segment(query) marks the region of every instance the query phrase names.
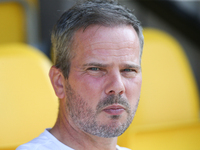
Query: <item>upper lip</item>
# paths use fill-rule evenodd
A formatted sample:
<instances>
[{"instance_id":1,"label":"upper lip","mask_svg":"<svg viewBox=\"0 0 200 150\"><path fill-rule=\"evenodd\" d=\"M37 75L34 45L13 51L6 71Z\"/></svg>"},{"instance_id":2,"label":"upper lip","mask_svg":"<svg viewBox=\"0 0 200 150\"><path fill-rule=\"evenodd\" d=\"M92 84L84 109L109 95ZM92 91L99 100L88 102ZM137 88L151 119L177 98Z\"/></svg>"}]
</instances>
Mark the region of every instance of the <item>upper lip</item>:
<instances>
[{"instance_id":1,"label":"upper lip","mask_svg":"<svg viewBox=\"0 0 200 150\"><path fill-rule=\"evenodd\" d=\"M110 105L104 108L103 110L112 109L125 109L122 105L118 104L112 104L114 105Z\"/></svg>"}]
</instances>

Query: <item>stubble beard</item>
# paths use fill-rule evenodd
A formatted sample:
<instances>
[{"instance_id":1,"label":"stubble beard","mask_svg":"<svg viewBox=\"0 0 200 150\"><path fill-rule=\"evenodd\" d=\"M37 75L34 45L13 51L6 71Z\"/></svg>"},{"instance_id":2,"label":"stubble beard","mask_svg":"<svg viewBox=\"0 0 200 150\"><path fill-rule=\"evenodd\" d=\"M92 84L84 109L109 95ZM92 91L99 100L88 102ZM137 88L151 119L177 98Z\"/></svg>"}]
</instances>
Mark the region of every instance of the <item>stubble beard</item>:
<instances>
[{"instance_id":1,"label":"stubble beard","mask_svg":"<svg viewBox=\"0 0 200 150\"><path fill-rule=\"evenodd\" d=\"M119 96L111 95L99 101L99 102L96 108L96 111L91 108L87 102L83 100L83 98L74 91L71 87L69 83L67 83L66 86L67 99L66 100L67 105L66 112L70 114L69 115L76 126L83 131L92 135L107 138L117 137L124 133L131 123L135 115L137 108L139 100L139 98L136 104L136 105L132 111L131 109L127 99L125 99ZM126 121L122 123L119 125L118 121L120 117L120 115L113 115L109 118L112 120L112 123L107 124L103 124L97 120L98 115L100 114L103 108L113 104L118 104L122 105L125 109L127 116Z\"/></svg>"}]
</instances>

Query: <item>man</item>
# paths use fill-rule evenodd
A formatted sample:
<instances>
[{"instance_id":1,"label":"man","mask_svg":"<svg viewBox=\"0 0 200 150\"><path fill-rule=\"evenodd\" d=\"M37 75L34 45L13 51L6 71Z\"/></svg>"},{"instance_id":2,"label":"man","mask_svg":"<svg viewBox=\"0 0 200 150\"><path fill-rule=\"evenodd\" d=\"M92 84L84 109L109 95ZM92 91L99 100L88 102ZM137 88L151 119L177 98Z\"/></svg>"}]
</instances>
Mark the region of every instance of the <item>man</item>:
<instances>
[{"instance_id":1,"label":"man","mask_svg":"<svg viewBox=\"0 0 200 150\"><path fill-rule=\"evenodd\" d=\"M143 46L143 40L142 29L136 17L127 9L119 5L113 1L101 1L87 1L77 4L69 10L63 14L55 26L52 33L52 42L54 50L54 60L55 64L50 70L49 76L56 94L59 99L59 112L56 124L52 129L47 129L37 138L26 144L21 146L16 150L108 150L125 150L127 149L117 146L117 137L121 135L128 127L132 121L137 108L140 95L141 84L142 80L140 64Z\"/></svg>"}]
</instances>

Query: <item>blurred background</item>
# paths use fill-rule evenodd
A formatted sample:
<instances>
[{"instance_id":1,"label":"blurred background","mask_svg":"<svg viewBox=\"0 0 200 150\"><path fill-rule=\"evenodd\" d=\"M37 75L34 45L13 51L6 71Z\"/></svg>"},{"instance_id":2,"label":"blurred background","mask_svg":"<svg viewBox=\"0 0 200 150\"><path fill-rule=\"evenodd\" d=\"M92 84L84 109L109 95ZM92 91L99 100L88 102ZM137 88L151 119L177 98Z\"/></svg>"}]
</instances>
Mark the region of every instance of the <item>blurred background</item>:
<instances>
[{"instance_id":1,"label":"blurred background","mask_svg":"<svg viewBox=\"0 0 200 150\"><path fill-rule=\"evenodd\" d=\"M48 70L51 65L51 43L50 39L52 28L61 15L65 11L75 4L77 0L0 0L0 82L0 110L5 109L5 113L1 112L0 115L4 120L17 115L17 112L20 112L18 117L21 122L30 123L22 125L16 121L14 125L11 121L6 120L4 125L1 122L0 141L0 150L10 150L17 147L18 145L28 141L42 132L47 125L53 126L57 112L57 101L49 81L44 83L49 87L48 91L44 90L46 85L42 88L39 84L43 84L44 78L37 82L40 87L34 87L41 90L38 95L43 101L44 97L39 94L51 93L52 101L50 108L46 108L46 101L41 105L41 101L30 103L21 113L22 105L28 103L26 98L23 92L20 98L21 102L16 102L17 99L14 93L17 93L17 98L21 91L29 89L24 85L24 90L14 90L9 93L11 86L5 88L6 82L2 83L9 78L10 72L5 75L1 75L7 71L4 60L7 55L14 54L18 50L21 56L22 49L30 49L30 46L38 51L43 55L41 59L46 61L41 66L47 65L41 70L45 70L45 78L47 78ZM177 99L177 104L165 104L164 99L161 103L163 111L165 106L173 109L166 110L166 114L154 117L150 116L150 121L157 117L162 119L152 122L148 122L148 117L143 112L147 114L146 106L139 108L138 116L143 119L147 118L146 122L140 119L136 116L135 124L130 128L123 138L120 138L119 142L121 146L133 145L130 133L158 133L157 127L162 134L157 136L156 140L161 139L160 137L168 137L167 139L163 138L162 144L170 139L174 140L179 144L184 142L188 145L180 148L174 147L175 150L184 149L193 150L188 148L191 144L196 146L196 150L200 142L199 104L200 82L200 1L182 1L160 0L153 1L151 0L119 0L119 3L134 11L134 13L141 22L146 36L147 43L156 36L148 36L147 29L155 29L155 31L161 31L165 34L157 34L164 39L173 39L170 44L175 45L172 41L176 41L187 58L189 62L189 67L185 71L191 72L189 74L193 75L191 82L194 88L190 88L189 82L185 82L182 86L187 86L194 91L194 96L187 98L182 107L181 100L183 94L187 88L179 92L177 96L171 91L169 91L171 96L174 97L170 102ZM160 98L156 99L155 103L149 104L149 97L147 96L143 103L151 105L155 104L155 112L151 114L162 114L162 112L158 112L157 105ZM26 66L21 71L30 69L29 73L26 77L35 75L34 67ZM168 48L171 50L165 42L165 44L159 43L159 39L157 39L157 44L162 46L156 48L160 51ZM44 112L44 107L47 112L54 109L50 122L45 122L44 118L48 118L49 114ZM42 122L43 126L38 127L39 130L33 130L31 134L28 127L32 128L36 127L37 122ZM12 134L7 134L11 128L18 130L15 134L20 136L11 138ZM35 121L32 115L36 108L37 109L39 104L42 111L35 114ZM23 43L23 46L15 45L11 47L5 48L4 45L8 46L14 43ZM171 64L165 67L169 70L165 80L170 73L173 79L173 72L170 72ZM13 95L11 99L16 101L5 104L8 99L7 96ZM10 71L13 73L13 68L17 67L16 62L12 62ZM31 53L31 57L26 60L22 65L26 64L30 65L29 60L33 58ZM38 78L33 79L34 85L41 74L38 74ZM13 138L17 141L13 143L5 143L8 141L14 141ZM190 135L191 141L187 143L188 139L187 135ZM171 117L163 121L162 116L168 117ZM150 110L149 115L153 111L154 107L153 105ZM162 145L156 149L164 150ZM167 136L165 131L173 133ZM176 141L182 137L187 137L180 141ZM145 99L145 94L142 94L142 100ZM19 116L26 114L23 119ZM166 149L173 149L165 145ZM137 128L137 131L133 131L132 128ZM155 65L160 62L155 60ZM139 147L146 144L140 143ZM11 54L7 54L9 48ZM170 62L171 58L165 58ZM15 86L18 88L21 83L20 78L20 84ZM36 99L34 94L33 96L28 96ZM169 88L171 88L175 85L170 85ZM23 131L24 136L20 137ZM144 66L149 63L144 62ZM14 113L12 109L17 109ZM174 124L174 120L179 121ZM192 115L187 116L188 112ZM30 135L28 138L24 135ZM29 79L24 82L28 83ZM9 121L10 127L7 126ZM182 76L180 72L178 76ZM33 85L30 89L34 89ZM15 107L19 104L19 108ZM6 114L10 114L6 118ZM144 125L148 125L148 129ZM168 85L163 83L163 86ZM30 111L30 114L25 111ZM38 115L41 118L38 120ZM187 122L182 121L187 119ZM13 79L13 75L10 78ZM193 85L193 79L195 83ZM11 104L13 105L11 110ZM167 124L171 121L171 124ZM137 148L138 150L143 148ZM152 138L150 137L147 141ZM156 150L155 146L153 149Z\"/></svg>"}]
</instances>

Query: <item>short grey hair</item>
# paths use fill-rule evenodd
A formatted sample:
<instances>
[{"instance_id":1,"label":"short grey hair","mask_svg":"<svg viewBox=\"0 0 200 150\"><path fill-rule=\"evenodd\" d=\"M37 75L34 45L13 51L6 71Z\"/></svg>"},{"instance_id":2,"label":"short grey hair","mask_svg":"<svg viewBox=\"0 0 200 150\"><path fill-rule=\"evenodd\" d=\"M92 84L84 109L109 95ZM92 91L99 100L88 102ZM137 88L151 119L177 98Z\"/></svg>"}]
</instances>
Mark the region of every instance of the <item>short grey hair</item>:
<instances>
[{"instance_id":1,"label":"short grey hair","mask_svg":"<svg viewBox=\"0 0 200 150\"><path fill-rule=\"evenodd\" d=\"M74 54L71 49L74 40L73 36L78 29L83 28L84 31L89 25L100 25L105 26L112 27L120 25L132 25L135 30L139 38L140 46L140 58L142 54L144 40L142 32L142 28L140 23L135 16L132 11L125 7L120 5L114 0L87 0L78 3L71 8L62 15L53 29L51 38L53 49L53 57L54 65L61 70L65 78L68 78L70 70L71 60L73 58Z\"/></svg>"}]
</instances>

